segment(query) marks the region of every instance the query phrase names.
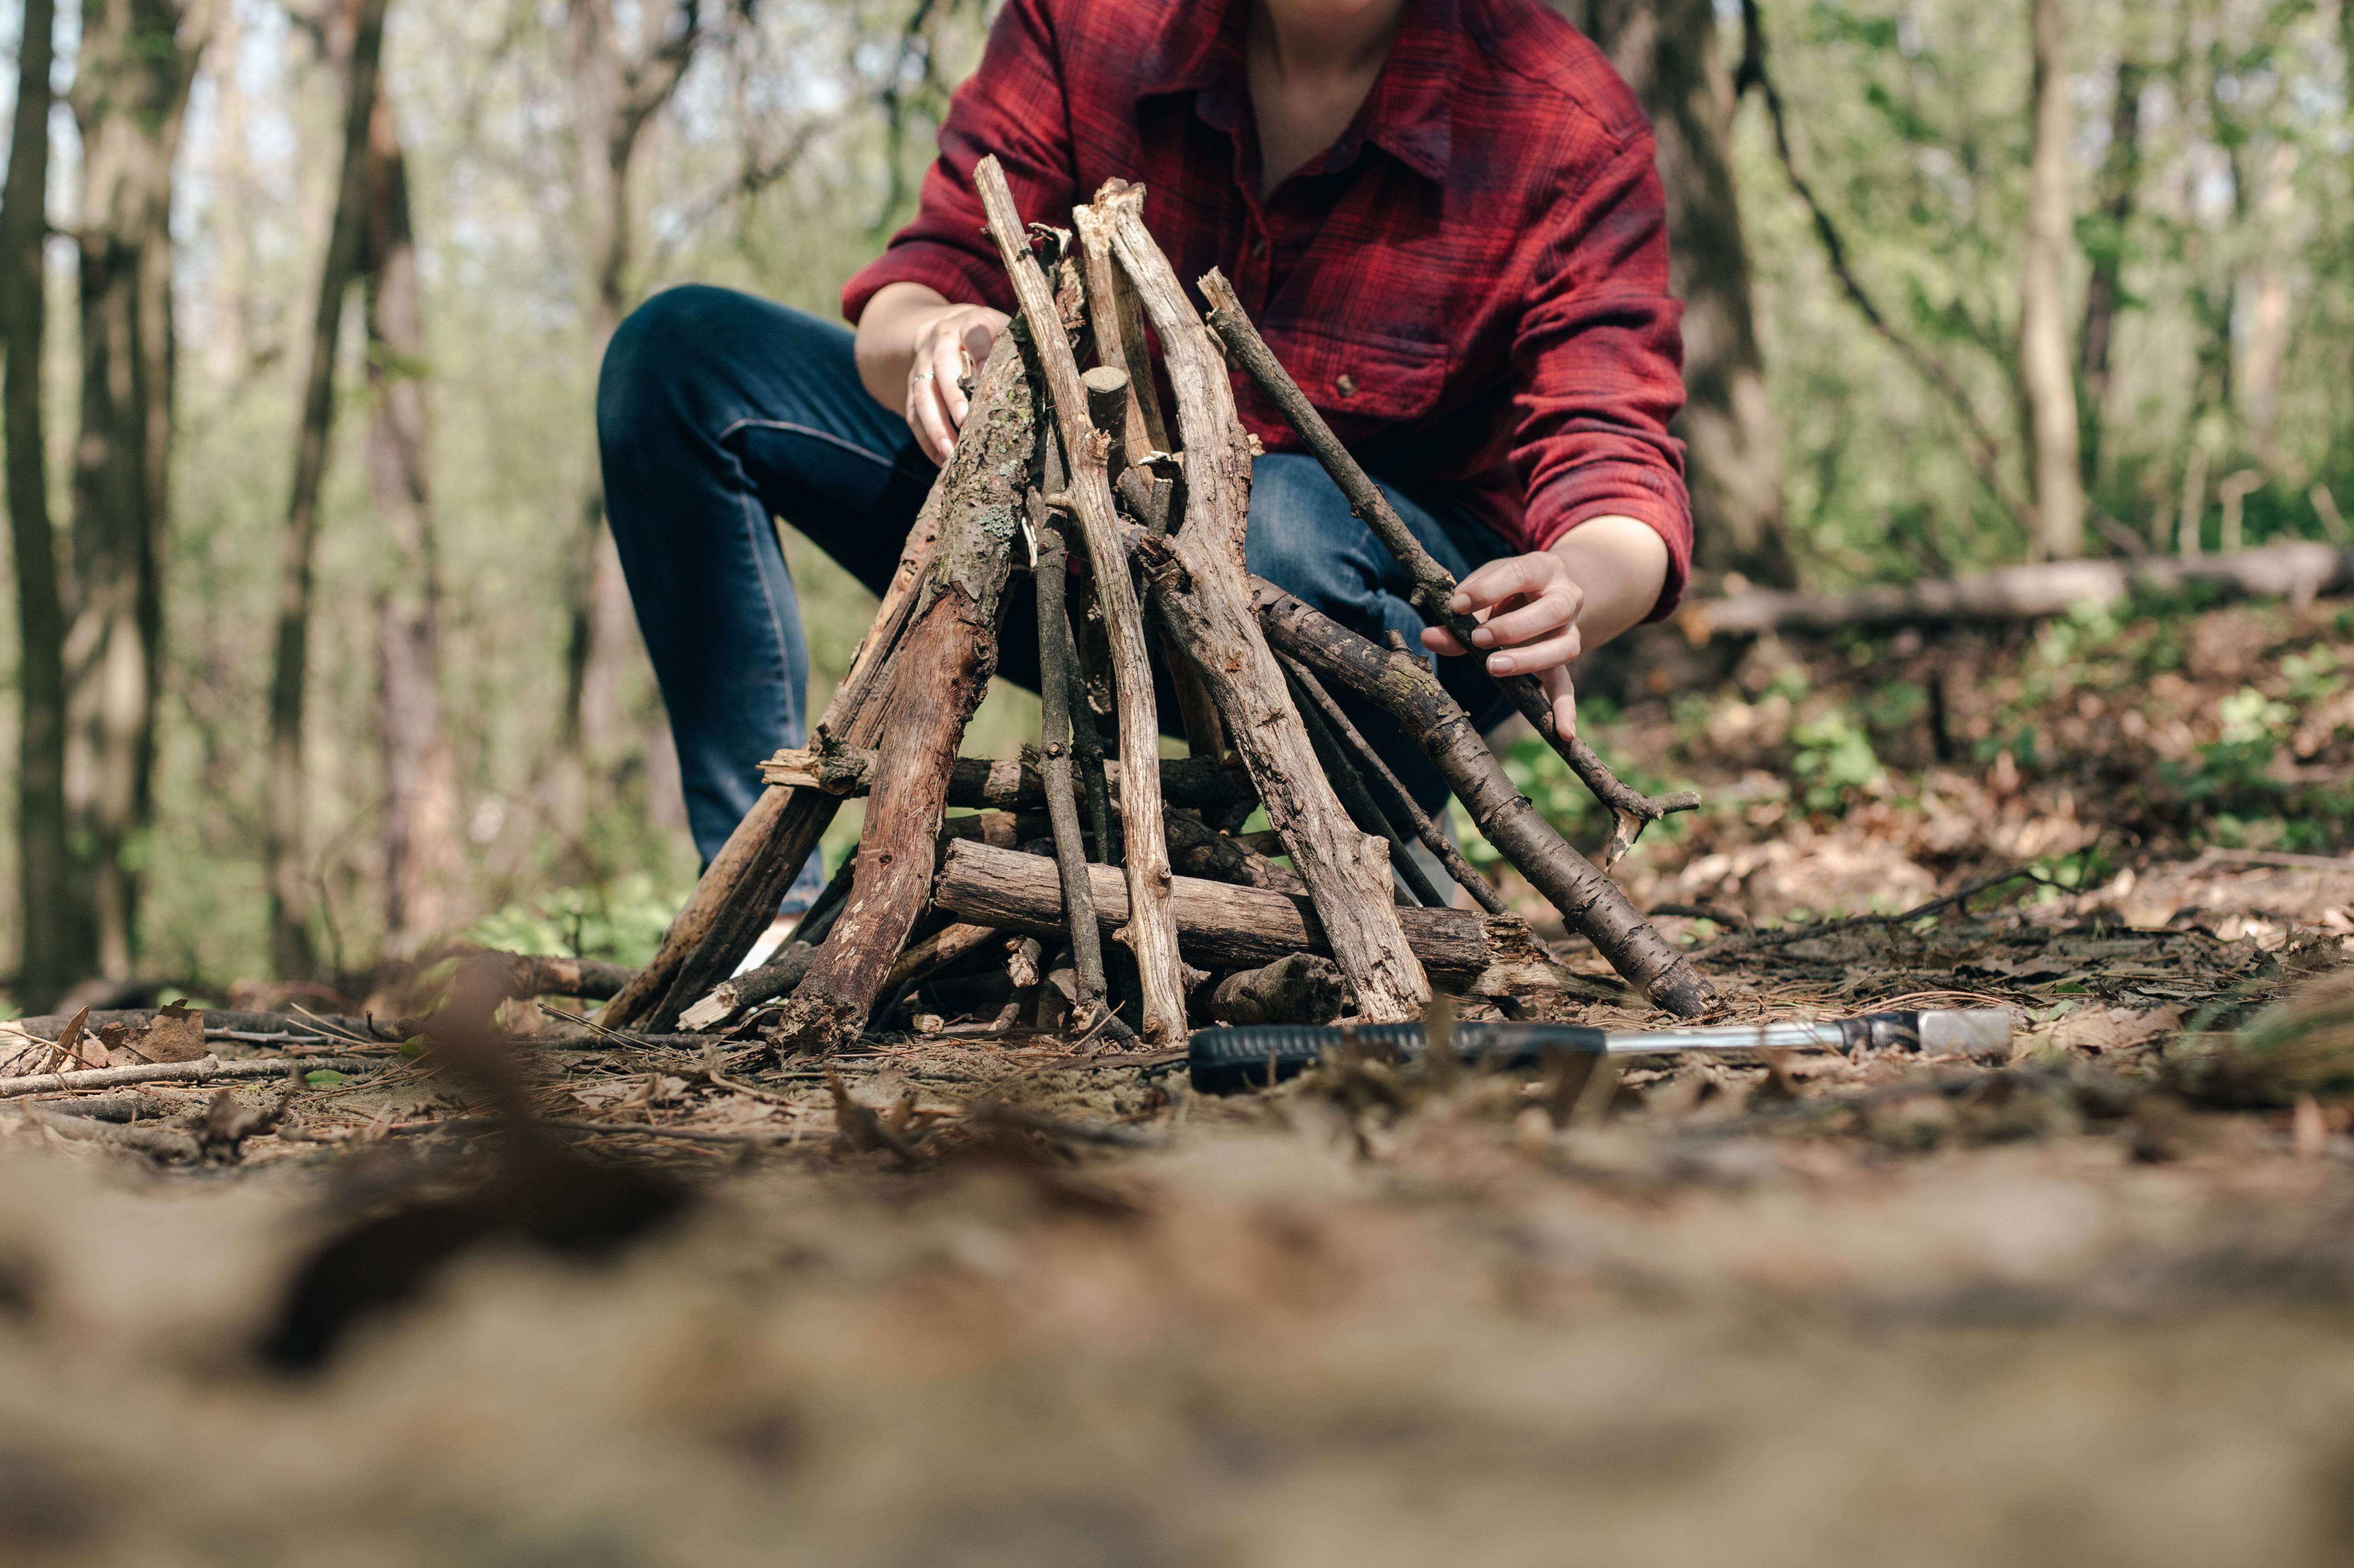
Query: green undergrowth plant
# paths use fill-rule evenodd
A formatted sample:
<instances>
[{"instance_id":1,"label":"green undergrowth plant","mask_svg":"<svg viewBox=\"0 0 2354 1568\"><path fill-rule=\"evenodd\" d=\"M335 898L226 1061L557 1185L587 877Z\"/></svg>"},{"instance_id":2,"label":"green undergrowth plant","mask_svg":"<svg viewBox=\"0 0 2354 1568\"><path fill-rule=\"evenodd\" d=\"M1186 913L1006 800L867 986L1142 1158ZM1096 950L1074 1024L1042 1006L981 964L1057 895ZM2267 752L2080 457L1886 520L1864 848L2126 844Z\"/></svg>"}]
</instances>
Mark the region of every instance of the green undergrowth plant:
<instances>
[{"instance_id":1,"label":"green undergrowth plant","mask_svg":"<svg viewBox=\"0 0 2354 1568\"><path fill-rule=\"evenodd\" d=\"M685 895L661 891L649 875L632 873L605 888L560 888L531 902L511 904L478 921L464 933L467 939L485 947L530 955L596 959L640 966L651 961Z\"/></svg>"}]
</instances>

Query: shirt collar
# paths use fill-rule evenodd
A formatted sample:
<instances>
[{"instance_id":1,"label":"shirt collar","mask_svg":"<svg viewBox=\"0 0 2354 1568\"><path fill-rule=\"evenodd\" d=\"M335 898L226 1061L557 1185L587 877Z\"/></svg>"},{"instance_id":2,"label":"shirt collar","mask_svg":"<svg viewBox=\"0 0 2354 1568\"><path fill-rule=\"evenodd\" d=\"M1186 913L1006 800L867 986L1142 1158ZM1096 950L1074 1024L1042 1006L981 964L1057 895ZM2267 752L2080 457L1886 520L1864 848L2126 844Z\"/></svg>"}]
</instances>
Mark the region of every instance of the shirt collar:
<instances>
[{"instance_id":1,"label":"shirt collar","mask_svg":"<svg viewBox=\"0 0 2354 1568\"><path fill-rule=\"evenodd\" d=\"M1432 182L1443 183L1452 156L1453 87L1458 77L1464 43L1460 0L1407 0L1398 37L1363 106L1331 156L1336 164L1347 162L1356 141L1371 141ZM1243 49L1244 0L1178 0L1147 58L1140 80L1140 95L1222 90L1246 98Z\"/></svg>"}]
</instances>

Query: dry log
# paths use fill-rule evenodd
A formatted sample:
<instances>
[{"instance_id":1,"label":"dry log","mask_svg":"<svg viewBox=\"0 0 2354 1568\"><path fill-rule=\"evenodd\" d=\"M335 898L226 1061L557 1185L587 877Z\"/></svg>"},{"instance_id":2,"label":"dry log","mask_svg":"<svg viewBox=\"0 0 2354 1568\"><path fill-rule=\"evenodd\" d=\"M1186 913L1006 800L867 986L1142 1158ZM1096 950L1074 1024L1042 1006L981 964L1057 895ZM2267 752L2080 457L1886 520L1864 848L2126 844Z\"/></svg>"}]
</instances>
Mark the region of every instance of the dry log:
<instances>
[{"instance_id":1,"label":"dry log","mask_svg":"<svg viewBox=\"0 0 2354 1568\"><path fill-rule=\"evenodd\" d=\"M2211 556L2152 556L2132 560L2074 560L2014 567L1955 578L1871 587L1840 595L1757 590L1714 600L1688 600L1676 621L1696 642L1714 634L1754 634L1775 630L1834 631L1859 627L1885 627L1967 621L2010 621L2065 613L2080 604L2114 605L2140 594L2169 593L2201 587L2225 598L2279 597L2305 601L2318 594L2354 591L2354 548L2296 541Z\"/></svg>"},{"instance_id":2,"label":"dry log","mask_svg":"<svg viewBox=\"0 0 2354 1568\"><path fill-rule=\"evenodd\" d=\"M1119 539L1106 464L1108 439L1089 424L1085 389L1067 342L1055 327L1054 303L996 159L984 156L973 171L989 225L1025 317L1041 325L1036 343L1070 471L1066 491L1081 529L1110 642L1121 756L1137 763L1120 793L1126 870L1133 893L1134 927L1126 938L1137 959L1143 996L1141 1035L1157 1045L1172 1045L1185 1035L1184 1003L1173 922L1168 906L1169 867L1162 830L1158 771L1142 764L1158 756L1159 719L1139 607Z\"/></svg>"},{"instance_id":3,"label":"dry log","mask_svg":"<svg viewBox=\"0 0 2354 1568\"><path fill-rule=\"evenodd\" d=\"M1028 758L1001 759L960 757L953 765L948 783L949 807L1018 810L1037 810L1048 805L1042 768ZM827 745L781 750L760 767L766 782L853 797L868 794L877 753L837 741ZM1246 776L1207 757L1161 759L1158 766L1164 805L1222 814L1256 800ZM1116 794L1120 772L1119 759L1106 759ZM1087 797L1086 780L1075 775L1074 786L1080 799ZM1043 568L1046 530L1040 529Z\"/></svg>"},{"instance_id":4,"label":"dry log","mask_svg":"<svg viewBox=\"0 0 2354 1568\"><path fill-rule=\"evenodd\" d=\"M906 948L894 964L880 994L889 998L934 976L993 940L1002 940L1002 934L990 927L959 923L949 925Z\"/></svg>"},{"instance_id":5,"label":"dry log","mask_svg":"<svg viewBox=\"0 0 2354 1568\"><path fill-rule=\"evenodd\" d=\"M599 1001L615 996L636 978L641 971L627 966L590 959L520 954L487 949L476 952L467 960L470 965L483 965L496 973L497 983L507 996L523 1000L541 996L561 996Z\"/></svg>"},{"instance_id":6,"label":"dry log","mask_svg":"<svg viewBox=\"0 0 2354 1568\"><path fill-rule=\"evenodd\" d=\"M949 776L964 730L995 670L996 621L1022 524L1019 511L1038 443L1032 390L1026 375L1012 375L998 383L995 396L973 403L949 467L956 475L944 502L941 533L913 618L896 658L851 891L840 916L771 1035L780 1049L824 1049L856 1038L885 990L893 967L926 900ZM1065 342L1052 317L1043 326L1049 352ZM1014 351L1017 329L991 354Z\"/></svg>"},{"instance_id":7,"label":"dry log","mask_svg":"<svg viewBox=\"0 0 2354 1568\"><path fill-rule=\"evenodd\" d=\"M1231 355L1279 408L1349 501L1414 582L1412 601L1426 622L1449 629L1467 650L1473 650L1474 618L1451 607L1458 580L1426 550L1281 366L1248 319L1223 272L1214 268L1199 283L1214 308L1209 322ZM1561 736L1550 703L1535 675L1522 674L1494 679L1517 707L1601 802L1612 810L1616 824L1603 863L1612 864L1650 821L1698 806L1699 797L1690 792L1653 799L1623 784L1580 737Z\"/></svg>"},{"instance_id":8,"label":"dry log","mask_svg":"<svg viewBox=\"0 0 2354 1568\"><path fill-rule=\"evenodd\" d=\"M1522 922L1445 907L1395 910L1419 965L1443 988L1459 993L1514 1000L1542 996L1624 1001L1622 988L1606 980L1577 974L1553 961ZM1259 968L1298 952L1332 953L1311 899L1180 876L1172 880L1172 901L1183 957L1197 968L1214 970ZM1066 926L1059 885L1051 861L960 842L948 846L935 886L935 906L958 920L1054 938ZM1090 883L1100 927L1111 930L1126 918L1126 890L1117 872L1091 865Z\"/></svg>"},{"instance_id":9,"label":"dry log","mask_svg":"<svg viewBox=\"0 0 2354 1568\"><path fill-rule=\"evenodd\" d=\"M788 994L796 989L815 961L815 951L839 916L850 891L854 871L854 857L844 862L796 927L794 938L760 967L721 982L681 1014L679 1027L692 1033L719 1027L744 1010Z\"/></svg>"},{"instance_id":10,"label":"dry log","mask_svg":"<svg viewBox=\"0 0 2354 1568\"><path fill-rule=\"evenodd\" d=\"M1712 1000L1712 992L1691 964L1651 927L1616 885L1559 837L1506 778L1469 718L1421 661L1405 652L1376 647L1262 578L1254 581L1267 634L1287 653L1334 677L1391 714L1437 763L1480 832L1556 906L1571 927L1585 934L1617 971L1646 992L1657 1005L1685 1017L1699 1016Z\"/></svg>"},{"instance_id":11,"label":"dry log","mask_svg":"<svg viewBox=\"0 0 2354 1568\"><path fill-rule=\"evenodd\" d=\"M1207 982L1196 991L1195 1009L1220 1022L1232 1025L1300 1023L1322 1025L1340 1014L1345 1000L1345 985L1336 964L1319 955L1296 953L1262 968L1233 973Z\"/></svg>"},{"instance_id":12,"label":"dry log","mask_svg":"<svg viewBox=\"0 0 2354 1568\"><path fill-rule=\"evenodd\" d=\"M282 1057L259 1061L227 1061L209 1055L196 1061L133 1065L0 1078L0 1099L136 1084L201 1082L220 1078L268 1078L282 1076L291 1065L319 1071L323 1064L312 1059ZM347 1062L339 1071L357 1070L357 1063Z\"/></svg>"},{"instance_id":13,"label":"dry log","mask_svg":"<svg viewBox=\"0 0 2354 1568\"><path fill-rule=\"evenodd\" d=\"M701 876L651 964L598 1015L605 1026L668 1030L688 1005L729 977L769 925L784 895L840 808L838 797L769 787ZM953 460L942 469L919 513L872 627L814 732L871 747L880 734L881 704L870 700L914 609L917 589L938 538L946 495L970 467ZM971 402L976 408L996 399L1008 381L1026 374L1013 344L993 349L981 371Z\"/></svg>"},{"instance_id":14,"label":"dry log","mask_svg":"<svg viewBox=\"0 0 2354 1568\"><path fill-rule=\"evenodd\" d=\"M1186 524L1168 540L1150 540L1167 564L1147 563L1164 626L1209 685L1270 819L1310 891L1364 1018L1371 1022L1417 1018L1431 989L1398 924L1385 844L1356 829L1326 779L1252 608L1243 557L1254 443L1239 425L1226 366L1142 219L1142 190L1114 181L1098 193L1094 207L1160 338L1176 401L1184 454Z\"/></svg>"}]
</instances>

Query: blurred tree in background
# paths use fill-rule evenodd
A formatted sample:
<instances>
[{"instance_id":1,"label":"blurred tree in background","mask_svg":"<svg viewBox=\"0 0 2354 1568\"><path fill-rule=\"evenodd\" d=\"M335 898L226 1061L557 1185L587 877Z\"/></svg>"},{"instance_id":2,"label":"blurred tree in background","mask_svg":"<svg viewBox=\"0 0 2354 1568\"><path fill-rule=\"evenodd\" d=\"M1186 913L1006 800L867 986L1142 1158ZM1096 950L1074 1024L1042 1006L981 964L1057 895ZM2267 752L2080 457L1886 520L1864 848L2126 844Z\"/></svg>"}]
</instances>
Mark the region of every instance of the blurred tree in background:
<instances>
[{"instance_id":1,"label":"blurred tree in background","mask_svg":"<svg viewBox=\"0 0 2354 1568\"><path fill-rule=\"evenodd\" d=\"M744 287L831 317L839 284L907 214L949 89L975 63L992 6L970 0L28 0L0 8L16 55L0 260L13 593L0 636L17 832L4 842L14 1001L37 1005L92 974L213 987L267 974L336 986L495 911L514 934L630 955L695 875L666 732L603 529L589 408L601 344L638 299L687 279ZM2285 535L2337 536L2354 491L2354 254L2348 75L2354 0L1556 0L1611 53L1657 122L1691 347L1689 440L1706 570L1811 587L1946 573L2063 553L2227 548ZM871 611L864 592L790 534L822 683L840 673ZM1018 709L973 736L991 750L1021 739ZM374 11L384 26L374 70L359 45Z\"/></svg>"}]
</instances>

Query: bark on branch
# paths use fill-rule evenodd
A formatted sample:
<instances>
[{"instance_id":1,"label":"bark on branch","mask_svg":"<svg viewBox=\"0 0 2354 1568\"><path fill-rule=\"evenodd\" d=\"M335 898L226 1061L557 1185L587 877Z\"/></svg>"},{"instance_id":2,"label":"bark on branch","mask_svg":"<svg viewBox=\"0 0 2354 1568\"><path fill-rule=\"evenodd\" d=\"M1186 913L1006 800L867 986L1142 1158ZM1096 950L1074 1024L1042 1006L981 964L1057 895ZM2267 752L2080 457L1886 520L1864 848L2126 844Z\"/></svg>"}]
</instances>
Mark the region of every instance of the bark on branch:
<instances>
[{"instance_id":1,"label":"bark on branch","mask_svg":"<svg viewBox=\"0 0 2354 1568\"><path fill-rule=\"evenodd\" d=\"M1553 960L1520 921L1450 908L1396 909L1405 938L1422 966L1442 990L1517 1001L1540 998L1625 1001L1616 982L1571 971ZM1310 898L1179 876L1172 880L1172 899L1182 950L1194 967L1212 970L1261 968L1296 953L1331 954L1331 942ZM956 920L1055 939L1066 922L1055 865L1045 858L960 841L948 845L935 885L935 906ZM1113 930L1127 918L1127 891L1117 871L1090 865L1088 878L1100 927Z\"/></svg>"},{"instance_id":2,"label":"bark on branch","mask_svg":"<svg viewBox=\"0 0 2354 1568\"><path fill-rule=\"evenodd\" d=\"M1161 804L1157 769L1140 765L1158 756L1159 725L1140 612L1119 542L1106 463L1108 437L1096 430L1088 419L1087 394L1043 271L1031 251L1028 235L995 157L984 157L976 166L973 179L987 215L989 227L1036 344L1070 468L1066 493L1080 524L1110 641L1121 757L1138 764L1125 779L1120 800L1128 879L1134 893L1135 922L1129 939L1138 962L1143 994L1142 1035L1158 1045L1172 1045L1185 1035L1184 992L1168 898L1170 870L1161 821Z\"/></svg>"},{"instance_id":3,"label":"bark on branch","mask_svg":"<svg viewBox=\"0 0 2354 1568\"><path fill-rule=\"evenodd\" d=\"M947 803L949 807L1034 811L1048 805L1043 768L1027 757L1006 759L960 757L954 761L948 782ZM877 753L836 741L782 750L760 766L765 782L848 797L864 796L871 787ZM1158 766L1164 805L1223 814L1255 800L1246 777L1206 757L1160 759ZM1074 776L1075 799L1086 798L1085 779ZM1119 760L1107 759L1116 786L1119 776ZM1044 531L1040 532L1042 575L1047 546Z\"/></svg>"},{"instance_id":4,"label":"bark on branch","mask_svg":"<svg viewBox=\"0 0 2354 1568\"><path fill-rule=\"evenodd\" d=\"M1555 833L1503 773L1467 715L1424 664L1411 655L1377 647L1263 579L1255 579L1258 608L1268 636L1283 652L1335 678L1391 714L1436 762L1479 830L1553 904L1570 926L1586 935L1614 969L1665 1009L1689 1018L1705 1012L1713 993L1687 960L1649 925L1618 887Z\"/></svg>"},{"instance_id":5,"label":"bark on branch","mask_svg":"<svg viewBox=\"0 0 2354 1568\"><path fill-rule=\"evenodd\" d=\"M1208 321L1233 357L1278 406L1349 501L1352 511L1366 523L1415 584L1410 600L1427 623L1447 628L1469 650L1477 620L1450 606L1458 582L1417 540L1380 490L1340 441L1257 332L1222 272L1214 268L1199 283L1214 308ZM1605 866L1614 863L1649 822L1700 804L1696 793L1651 798L1622 783L1581 737L1562 736L1541 683L1532 674L1494 678L1517 708L1613 815L1616 825L1604 858Z\"/></svg>"},{"instance_id":6,"label":"bark on branch","mask_svg":"<svg viewBox=\"0 0 2354 1568\"><path fill-rule=\"evenodd\" d=\"M1306 729L1252 610L1243 556L1254 447L1235 412L1228 372L1173 271L1143 223L1141 189L1112 181L1098 193L1093 208L1161 341L1175 399L1184 454L1185 522L1173 537L1149 541L1166 556L1158 567L1147 556L1163 626L1204 676L1274 826L1283 837L1332 938L1334 952L1368 1022L1419 1017L1430 986L1403 934L1392 895L1386 845L1357 830L1319 766Z\"/></svg>"}]
</instances>

